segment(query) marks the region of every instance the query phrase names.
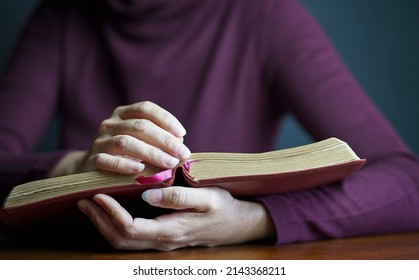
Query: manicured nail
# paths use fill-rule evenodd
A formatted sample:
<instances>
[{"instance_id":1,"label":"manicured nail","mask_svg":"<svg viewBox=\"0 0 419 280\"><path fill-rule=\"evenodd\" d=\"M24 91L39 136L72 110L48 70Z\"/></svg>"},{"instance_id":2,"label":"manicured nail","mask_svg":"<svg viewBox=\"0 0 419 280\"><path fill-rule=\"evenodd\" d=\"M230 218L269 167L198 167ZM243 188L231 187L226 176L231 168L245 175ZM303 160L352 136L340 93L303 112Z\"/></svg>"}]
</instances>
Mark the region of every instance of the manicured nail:
<instances>
[{"instance_id":1,"label":"manicured nail","mask_svg":"<svg viewBox=\"0 0 419 280\"><path fill-rule=\"evenodd\" d=\"M162 163L170 168L173 168L174 167L179 163L179 159L173 157L169 155L164 154L163 157L163 162L165 163Z\"/></svg>"},{"instance_id":2,"label":"manicured nail","mask_svg":"<svg viewBox=\"0 0 419 280\"><path fill-rule=\"evenodd\" d=\"M80 210L84 213L86 214L87 212L87 207L84 201L83 200L79 200L77 203L77 206L79 209Z\"/></svg>"},{"instance_id":3,"label":"manicured nail","mask_svg":"<svg viewBox=\"0 0 419 280\"><path fill-rule=\"evenodd\" d=\"M185 160L189 158L191 154L190 150L184 145L180 145L178 149L177 153L180 158Z\"/></svg>"},{"instance_id":4,"label":"manicured nail","mask_svg":"<svg viewBox=\"0 0 419 280\"><path fill-rule=\"evenodd\" d=\"M142 193L142 199L147 202L156 203L158 203L162 201L162 190L160 189L151 189L153 190L148 190Z\"/></svg>"},{"instance_id":5,"label":"manicured nail","mask_svg":"<svg viewBox=\"0 0 419 280\"><path fill-rule=\"evenodd\" d=\"M137 173L143 171L145 167L145 165L141 163L135 161L131 161L130 164L130 168L132 172L136 172Z\"/></svg>"},{"instance_id":6,"label":"manicured nail","mask_svg":"<svg viewBox=\"0 0 419 280\"><path fill-rule=\"evenodd\" d=\"M179 123L175 123L173 126L173 131L174 129L175 136L180 137L182 137L186 135L186 129Z\"/></svg>"}]
</instances>

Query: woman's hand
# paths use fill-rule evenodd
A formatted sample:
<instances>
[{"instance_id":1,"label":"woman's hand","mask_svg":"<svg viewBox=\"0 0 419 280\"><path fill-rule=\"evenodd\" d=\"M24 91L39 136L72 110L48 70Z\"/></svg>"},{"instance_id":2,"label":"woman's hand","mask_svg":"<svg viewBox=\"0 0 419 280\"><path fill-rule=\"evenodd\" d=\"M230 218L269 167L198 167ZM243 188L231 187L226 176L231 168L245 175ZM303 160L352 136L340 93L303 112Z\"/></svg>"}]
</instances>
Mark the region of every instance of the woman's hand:
<instances>
[{"instance_id":1,"label":"woman's hand","mask_svg":"<svg viewBox=\"0 0 419 280\"><path fill-rule=\"evenodd\" d=\"M127 174L134 174L144 170L143 160L156 166L164 168L173 168L181 161L186 160L190 155L190 151L183 143L183 138L187 132L178 120L171 114L157 105L151 102L141 102L131 105L118 107L114 111L111 117L103 121L101 124L96 137L88 151L70 153L59 162L51 174L51 177L55 176L94 170L103 170Z\"/></svg>"},{"instance_id":2,"label":"woman's hand","mask_svg":"<svg viewBox=\"0 0 419 280\"><path fill-rule=\"evenodd\" d=\"M237 200L225 190L217 188L201 188L169 187L160 189L154 189L144 192L142 197L150 205L178 210L172 213L160 216L154 219L133 218L119 203L109 196L102 194L94 196L92 200L82 200L78 202L79 209L88 216L102 234L115 249L128 249L132 250L153 249L166 251L188 246L211 246L242 243L250 241L270 238L274 237L274 228L267 212L260 203Z\"/></svg>"}]
</instances>

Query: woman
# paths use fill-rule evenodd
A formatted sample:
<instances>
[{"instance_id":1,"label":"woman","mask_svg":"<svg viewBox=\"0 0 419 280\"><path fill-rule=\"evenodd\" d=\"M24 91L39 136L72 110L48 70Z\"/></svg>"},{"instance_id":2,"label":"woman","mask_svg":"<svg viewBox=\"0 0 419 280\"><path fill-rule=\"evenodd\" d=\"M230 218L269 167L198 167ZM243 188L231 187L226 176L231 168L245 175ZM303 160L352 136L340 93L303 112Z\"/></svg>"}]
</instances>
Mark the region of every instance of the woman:
<instances>
[{"instance_id":1,"label":"woman","mask_svg":"<svg viewBox=\"0 0 419 280\"><path fill-rule=\"evenodd\" d=\"M142 170L144 160L167 169L188 158L190 151L221 151L254 152L266 151L272 147L278 124L286 113L292 113L316 140L334 136L348 142L361 158L366 158L368 163L357 175L338 183L300 192L252 198L248 201L236 199L226 191L216 188L191 189L180 186L147 191L142 194L143 200L155 207L179 210L153 219L133 217L110 196L97 195L90 200L82 200L77 204L114 248L170 250L190 246L211 246L265 240L278 244L319 239L419 229L419 161L364 94L340 60L322 31L296 0L236 1L153 0L131 1L114 0L80 1L46 1L42 3L27 25L0 86L0 146L3 150L0 159L2 185L12 186L24 181L97 169L125 173L136 173ZM30 154L31 150L57 109L62 117L60 151L46 154Z\"/></svg>"}]
</instances>

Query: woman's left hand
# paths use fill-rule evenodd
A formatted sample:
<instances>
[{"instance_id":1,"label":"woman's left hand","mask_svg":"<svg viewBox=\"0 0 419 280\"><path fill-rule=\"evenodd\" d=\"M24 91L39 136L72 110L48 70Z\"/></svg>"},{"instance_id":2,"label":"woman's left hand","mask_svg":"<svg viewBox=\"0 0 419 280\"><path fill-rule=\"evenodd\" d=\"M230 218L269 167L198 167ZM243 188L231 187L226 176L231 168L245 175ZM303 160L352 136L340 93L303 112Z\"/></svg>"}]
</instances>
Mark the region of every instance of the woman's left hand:
<instances>
[{"instance_id":1,"label":"woman's left hand","mask_svg":"<svg viewBox=\"0 0 419 280\"><path fill-rule=\"evenodd\" d=\"M251 241L272 238L275 234L273 224L264 206L256 202L245 201L234 198L228 191L216 187L204 188L169 187L160 189L152 189L144 192L142 196L145 201L151 205L163 208L179 210L172 213L160 216L154 219L134 218L115 200L110 196L102 194L95 195L92 200L79 200L78 205L80 210L88 216L102 234L115 249L128 249L132 250L153 249L166 251L184 247L197 246L212 246L243 243Z\"/></svg>"}]
</instances>

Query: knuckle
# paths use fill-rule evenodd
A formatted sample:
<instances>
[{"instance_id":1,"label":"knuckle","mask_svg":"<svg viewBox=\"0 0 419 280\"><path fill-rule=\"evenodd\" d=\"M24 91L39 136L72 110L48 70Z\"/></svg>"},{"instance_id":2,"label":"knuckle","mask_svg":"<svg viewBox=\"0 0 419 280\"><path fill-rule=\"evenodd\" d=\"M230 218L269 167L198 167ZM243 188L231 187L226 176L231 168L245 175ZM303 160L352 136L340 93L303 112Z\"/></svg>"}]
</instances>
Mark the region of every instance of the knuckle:
<instances>
[{"instance_id":1,"label":"knuckle","mask_svg":"<svg viewBox=\"0 0 419 280\"><path fill-rule=\"evenodd\" d=\"M109 170L116 171L120 170L120 169L122 165L121 158L115 157L111 157L105 153L101 153L93 157L94 164L97 170Z\"/></svg>"},{"instance_id":2,"label":"knuckle","mask_svg":"<svg viewBox=\"0 0 419 280\"><path fill-rule=\"evenodd\" d=\"M121 160L120 158L116 158L112 161L111 166L112 170L115 170L116 171L120 169L121 165Z\"/></svg>"},{"instance_id":3,"label":"knuckle","mask_svg":"<svg viewBox=\"0 0 419 280\"><path fill-rule=\"evenodd\" d=\"M109 119L105 119L107 120L102 121L99 127L99 132L100 134L104 133L112 127L113 127L114 123Z\"/></svg>"},{"instance_id":4,"label":"knuckle","mask_svg":"<svg viewBox=\"0 0 419 280\"><path fill-rule=\"evenodd\" d=\"M143 119L138 119L134 121L132 126L133 130L141 134L148 130L150 126L150 123L147 121Z\"/></svg>"},{"instance_id":5,"label":"knuckle","mask_svg":"<svg viewBox=\"0 0 419 280\"><path fill-rule=\"evenodd\" d=\"M148 159L154 162L157 162L159 158L157 150L154 148L150 148L146 151L146 155Z\"/></svg>"},{"instance_id":6,"label":"knuckle","mask_svg":"<svg viewBox=\"0 0 419 280\"><path fill-rule=\"evenodd\" d=\"M115 108L112 114L114 116L120 115L120 113L127 107L125 106L119 106Z\"/></svg>"},{"instance_id":7,"label":"knuckle","mask_svg":"<svg viewBox=\"0 0 419 280\"><path fill-rule=\"evenodd\" d=\"M184 234L180 234L179 230L178 232L177 232L170 237L170 240L169 238L170 243L175 244L186 244L186 240L187 240L186 236Z\"/></svg>"},{"instance_id":8,"label":"knuckle","mask_svg":"<svg viewBox=\"0 0 419 280\"><path fill-rule=\"evenodd\" d=\"M98 137L94 139L88 151L89 157L92 158L102 151L104 140L102 137Z\"/></svg>"},{"instance_id":9,"label":"knuckle","mask_svg":"<svg viewBox=\"0 0 419 280\"><path fill-rule=\"evenodd\" d=\"M129 136L125 135L119 135L114 137L114 145L115 145L117 149L122 150L122 151L127 150L131 143L131 140Z\"/></svg>"},{"instance_id":10,"label":"knuckle","mask_svg":"<svg viewBox=\"0 0 419 280\"><path fill-rule=\"evenodd\" d=\"M181 206L185 204L186 200L186 194L182 189L178 188L174 188L170 191L169 195L169 199L170 203L177 206Z\"/></svg>"},{"instance_id":11,"label":"knuckle","mask_svg":"<svg viewBox=\"0 0 419 280\"><path fill-rule=\"evenodd\" d=\"M143 102L139 102L135 104L134 105L134 110L138 111L139 112L146 112L150 110L154 105L155 104L149 101L141 101Z\"/></svg>"},{"instance_id":12,"label":"knuckle","mask_svg":"<svg viewBox=\"0 0 419 280\"><path fill-rule=\"evenodd\" d=\"M124 226L121 230L121 235L126 239L134 239L136 235L136 231L134 226L131 223L130 225Z\"/></svg>"},{"instance_id":13,"label":"knuckle","mask_svg":"<svg viewBox=\"0 0 419 280\"><path fill-rule=\"evenodd\" d=\"M140 103L147 108L151 108L155 106L156 105L152 102L148 100L141 102Z\"/></svg>"},{"instance_id":14,"label":"knuckle","mask_svg":"<svg viewBox=\"0 0 419 280\"><path fill-rule=\"evenodd\" d=\"M169 135L165 136L164 137L162 140L163 145L166 147L173 147L177 144L175 144L175 140L174 137L173 137Z\"/></svg>"},{"instance_id":15,"label":"knuckle","mask_svg":"<svg viewBox=\"0 0 419 280\"><path fill-rule=\"evenodd\" d=\"M102 169L106 166L106 162L107 162L105 154L101 153L93 157L92 160L97 170L98 169Z\"/></svg>"},{"instance_id":16,"label":"knuckle","mask_svg":"<svg viewBox=\"0 0 419 280\"><path fill-rule=\"evenodd\" d=\"M115 236L111 238L108 240L112 247L115 249L121 250L129 248L128 247L128 243L126 239L121 236Z\"/></svg>"},{"instance_id":17,"label":"knuckle","mask_svg":"<svg viewBox=\"0 0 419 280\"><path fill-rule=\"evenodd\" d=\"M172 116L168 113L163 113L162 115L161 113L161 117L160 115L162 123L166 124L170 124L174 121L172 121Z\"/></svg>"}]
</instances>

